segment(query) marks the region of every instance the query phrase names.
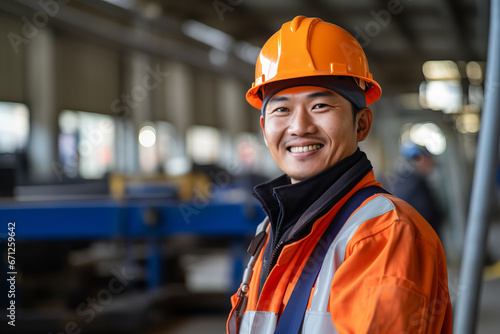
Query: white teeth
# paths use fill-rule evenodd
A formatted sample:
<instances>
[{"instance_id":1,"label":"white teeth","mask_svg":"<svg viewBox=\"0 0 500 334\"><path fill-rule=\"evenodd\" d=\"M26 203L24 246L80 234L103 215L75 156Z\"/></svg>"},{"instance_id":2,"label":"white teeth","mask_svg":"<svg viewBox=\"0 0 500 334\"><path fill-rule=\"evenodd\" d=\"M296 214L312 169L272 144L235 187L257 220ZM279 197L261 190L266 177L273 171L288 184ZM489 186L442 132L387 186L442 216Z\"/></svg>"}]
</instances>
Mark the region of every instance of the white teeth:
<instances>
[{"instance_id":1,"label":"white teeth","mask_svg":"<svg viewBox=\"0 0 500 334\"><path fill-rule=\"evenodd\" d=\"M321 147L321 145L317 144L313 145L312 145L300 147L291 147L290 150L293 153L298 153L311 151L320 149Z\"/></svg>"}]
</instances>

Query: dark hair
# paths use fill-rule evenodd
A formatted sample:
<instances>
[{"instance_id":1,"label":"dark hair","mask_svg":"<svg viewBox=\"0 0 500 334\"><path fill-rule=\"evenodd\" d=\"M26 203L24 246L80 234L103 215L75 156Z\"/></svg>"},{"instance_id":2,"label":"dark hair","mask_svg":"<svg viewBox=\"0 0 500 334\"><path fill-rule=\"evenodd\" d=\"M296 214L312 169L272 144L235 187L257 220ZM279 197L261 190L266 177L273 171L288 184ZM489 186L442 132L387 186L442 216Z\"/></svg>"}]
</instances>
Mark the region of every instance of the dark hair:
<instances>
[{"instance_id":1,"label":"dark hair","mask_svg":"<svg viewBox=\"0 0 500 334\"><path fill-rule=\"evenodd\" d=\"M354 105L355 104L351 102L352 116L353 114L353 122L355 126L356 122L356 117L359 112L362 108L359 108Z\"/></svg>"}]
</instances>

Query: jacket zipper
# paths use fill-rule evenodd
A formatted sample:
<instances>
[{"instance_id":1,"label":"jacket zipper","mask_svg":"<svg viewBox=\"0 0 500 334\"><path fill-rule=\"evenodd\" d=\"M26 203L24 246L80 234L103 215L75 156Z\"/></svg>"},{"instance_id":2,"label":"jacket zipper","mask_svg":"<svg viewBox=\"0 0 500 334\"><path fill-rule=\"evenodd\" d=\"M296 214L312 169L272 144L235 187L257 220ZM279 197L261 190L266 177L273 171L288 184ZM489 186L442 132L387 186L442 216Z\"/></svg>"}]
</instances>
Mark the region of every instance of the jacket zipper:
<instances>
[{"instance_id":1,"label":"jacket zipper","mask_svg":"<svg viewBox=\"0 0 500 334\"><path fill-rule=\"evenodd\" d=\"M285 244L285 243L282 239L274 249L272 254L271 257L268 269L267 276L268 278L272 270L276 263L280 253Z\"/></svg>"}]
</instances>

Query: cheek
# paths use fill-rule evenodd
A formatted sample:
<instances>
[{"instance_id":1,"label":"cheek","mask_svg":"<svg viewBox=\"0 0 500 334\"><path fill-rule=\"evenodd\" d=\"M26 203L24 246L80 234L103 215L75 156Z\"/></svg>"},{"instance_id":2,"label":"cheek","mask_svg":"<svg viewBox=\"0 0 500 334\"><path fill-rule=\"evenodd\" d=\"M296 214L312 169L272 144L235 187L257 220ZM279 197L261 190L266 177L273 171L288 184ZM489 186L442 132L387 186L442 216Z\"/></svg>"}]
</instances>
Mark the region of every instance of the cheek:
<instances>
[{"instance_id":1,"label":"cheek","mask_svg":"<svg viewBox=\"0 0 500 334\"><path fill-rule=\"evenodd\" d=\"M277 122L269 122L265 124L265 130L264 128L265 133L265 137L267 141L268 146L272 146L272 145L277 143L279 140L283 131Z\"/></svg>"},{"instance_id":2,"label":"cheek","mask_svg":"<svg viewBox=\"0 0 500 334\"><path fill-rule=\"evenodd\" d=\"M331 139L337 142L340 141L344 141L348 139L351 135L347 128L345 124L341 123L333 123L333 125L328 128L328 133Z\"/></svg>"},{"instance_id":3,"label":"cheek","mask_svg":"<svg viewBox=\"0 0 500 334\"><path fill-rule=\"evenodd\" d=\"M352 130L352 125L351 125L344 122L340 123L334 123L326 129L325 127L326 134L329 138L334 146L338 148L343 147L350 147L356 143L356 133Z\"/></svg>"}]
</instances>

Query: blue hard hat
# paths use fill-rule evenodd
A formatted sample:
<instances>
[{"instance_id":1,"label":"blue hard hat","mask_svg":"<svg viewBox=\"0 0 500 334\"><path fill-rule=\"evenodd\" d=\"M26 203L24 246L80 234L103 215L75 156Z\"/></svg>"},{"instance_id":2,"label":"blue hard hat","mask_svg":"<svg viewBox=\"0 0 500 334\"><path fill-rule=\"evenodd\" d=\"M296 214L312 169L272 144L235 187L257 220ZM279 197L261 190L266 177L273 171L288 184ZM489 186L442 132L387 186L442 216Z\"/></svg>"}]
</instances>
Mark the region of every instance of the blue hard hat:
<instances>
[{"instance_id":1,"label":"blue hard hat","mask_svg":"<svg viewBox=\"0 0 500 334\"><path fill-rule=\"evenodd\" d=\"M411 141L406 141L401 144L400 149L400 155L407 159L413 159L418 156L426 155L430 156L430 154L428 150L423 146L417 144Z\"/></svg>"}]
</instances>

